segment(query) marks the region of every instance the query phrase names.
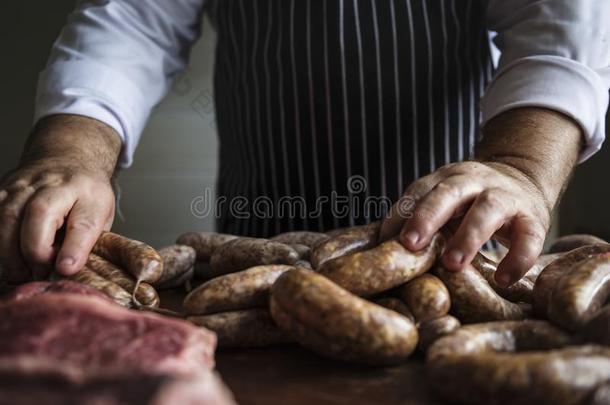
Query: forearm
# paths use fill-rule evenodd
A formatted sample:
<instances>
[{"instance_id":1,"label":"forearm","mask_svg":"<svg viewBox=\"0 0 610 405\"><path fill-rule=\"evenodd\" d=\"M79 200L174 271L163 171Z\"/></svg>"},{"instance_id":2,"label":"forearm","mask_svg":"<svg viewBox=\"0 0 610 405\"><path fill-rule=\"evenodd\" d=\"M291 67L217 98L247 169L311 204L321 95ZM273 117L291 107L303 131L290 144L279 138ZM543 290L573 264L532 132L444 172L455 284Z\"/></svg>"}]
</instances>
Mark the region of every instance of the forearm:
<instances>
[{"instance_id":1,"label":"forearm","mask_svg":"<svg viewBox=\"0 0 610 405\"><path fill-rule=\"evenodd\" d=\"M523 175L541 192L549 210L554 207L567 183L573 170L577 163L583 142L582 130L572 119L558 112L541 108L517 108L499 115L487 123L483 130L483 138L476 148L475 154L476 160L505 164L520 171L515 175Z\"/></svg>"},{"instance_id":2,"label":"forearm","mask_svg":"<svg viewBox=\"0 0 610 405\"><path fill-rule=\"evenodd\" d=\"M110 178L114 172L121 149L121 140L119 136L111 127L97 120L77 115L53 115L39 121L27 142L22 155L20 165L24 166L44 160L47 164L55 160L63 165L76 165L79 169L86 168L89 172L97 173Z\"/></svg>"}]
</instances>

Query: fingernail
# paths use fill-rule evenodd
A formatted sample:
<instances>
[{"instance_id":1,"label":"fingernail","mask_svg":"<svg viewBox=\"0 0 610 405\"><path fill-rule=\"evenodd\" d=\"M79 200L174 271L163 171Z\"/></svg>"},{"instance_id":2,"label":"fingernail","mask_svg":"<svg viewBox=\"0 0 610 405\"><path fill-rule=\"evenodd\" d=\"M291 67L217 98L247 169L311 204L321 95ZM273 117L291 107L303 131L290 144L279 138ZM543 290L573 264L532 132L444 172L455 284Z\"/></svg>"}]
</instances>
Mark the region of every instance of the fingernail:
<instances>
[{"instance_id":1,"label":"fingernail","mask_svg":"<svg viewBox=\"0 0 610 405\"><path fill-rule=\"evenodd\" d=\"M462 263L464 259L464 254L460 251L456 249L455 249L448 251L447 256L448 260L455 263L462 264Z\"/></svg>"},{"instance_id":2,"label":"fingernail","mask_svg":"<svg viewBox=\"0 0 610 405\"><path fill-rule=\"evenodd\" d=\"M509 286L511 283L511 279L510 275L502 272L503 273L496 273L496 281L502 286Z\"/></svg>"},{"instance_id":3,"label":"fingernail","mask_svg":"<svg viewBox=\"0 0 610 405\"><path fill-rule=\"evenodd\" d=\"M66 257L66 258L61 259L58 264L59 266L64 267L72 267L75 263L75 262L74 258L70 257Z\"/></svg>"},{"instance_id":4,"label":"fingernail","mask_svg":"<svg viewBox=\"0 0 610 405\"><path fill-rule=\"evenodd\" d=\"M410 244L415 245L416 245L420 238L418 232L414 231L409 231L404 235L404 239L406 239Z\"/></svg>"}]
</instances>

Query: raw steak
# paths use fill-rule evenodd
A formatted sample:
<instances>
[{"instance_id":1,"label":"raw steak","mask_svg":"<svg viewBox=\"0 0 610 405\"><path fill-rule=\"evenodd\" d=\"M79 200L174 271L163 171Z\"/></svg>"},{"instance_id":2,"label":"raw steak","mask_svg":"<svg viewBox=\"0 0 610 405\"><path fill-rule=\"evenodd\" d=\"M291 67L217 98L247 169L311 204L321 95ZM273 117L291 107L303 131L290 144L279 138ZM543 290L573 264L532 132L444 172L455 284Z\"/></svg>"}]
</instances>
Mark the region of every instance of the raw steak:
<instances>
[{"instance_id":1,"label":"raw steak","mask_svg":"<svg viewBox=\"0 0 610 405\"><path fill-rule=\"evenodd\" d=\"M51 292L60 293L70 293L95 296L103 299L109 302L114 303L107 295L98 290L84 284L68 280L59 280L57 281L43 281L31 282L22 285L14 289L6 298L8 300L18 300L32 298L38 295Z\"/></svg>"},{"instance_id":2,"label":"raw steak","mask_svg":"<svg viewBox=\"0 0 610 405\"><path fill-rule=\"evenodd\" d=\"M147 374L180 373L187 374L214 367L213 355L216 341L214 334L183 321L160 316L150 313L131 311L94 296L48 292L29 299L10 300L0 304L0 359L17 356L30 357L59 361L65 364L83 368L86 372L115 374L120 373L142 372Z\"/></svg>"},{"instance_id":3,"label":"raw steak","mask_svg":"<svg viewBox=\"0 0 610 405\"><path fill-rule=\"evenodd\" d=\"M55 403L79 404L83 403L110 404L233 404L231 396L213 372L216 339L213 333L184 321L148 313L129 310L114 304L96 291L77 283L63 281L50 283L31 283L17 289L0 303L0 403L23 404Z\"/></svg>"}]
</instances>

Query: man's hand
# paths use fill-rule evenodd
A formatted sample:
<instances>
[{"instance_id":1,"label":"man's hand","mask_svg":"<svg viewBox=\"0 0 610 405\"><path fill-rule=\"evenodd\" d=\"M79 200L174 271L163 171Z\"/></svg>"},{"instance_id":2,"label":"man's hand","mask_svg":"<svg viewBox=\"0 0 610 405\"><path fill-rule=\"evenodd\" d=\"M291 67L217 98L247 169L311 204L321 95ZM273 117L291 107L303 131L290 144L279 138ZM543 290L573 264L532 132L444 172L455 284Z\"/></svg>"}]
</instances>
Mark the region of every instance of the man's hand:
<instances>
[{"instance_id":1,"label":"man's hand","mask_svg":"<svg viewBox=\"0 0 610 405\"><path fill-rule=\"evenodd\" d=\"M114 130L95 120L78 116L60 115L47 118L41 121L28 141L19 168L5 177L0 186L0 263L7 271L9 279L16 282L24 281L32 277L44 277L54 267L60 274L69 275L78 272L84 265L92 247L102 231L110 229L114 215L114 195L111 185L111 179L121 146L120 139ZM65 231L63 239L57 236L60 229Z\"/></svg>"},{"instance_id":2,"label":"man's hand","mask_svg":"<svg viewBox=\"0 0 610 405\"><path fill-rule=\"evenodd\" d=\"M395 204L389 217L382 226L381 239L400 233L402 243L411 250L416 251L426 246L434 234L444 227L451 235L446 247L442 264L449 270L458 271L466 266L488 239L495 238L509 247L509 253L499 265L495 280L501 285L507 286L519 280L531 267L541 252L553 209L576 163L581 141L581 128L566 116L548 110L533 108L510 110L494 119L484 128L484 138L477 148L477 161L449 164L410 185L399 202Z\"/></svg>"}]
</instances>

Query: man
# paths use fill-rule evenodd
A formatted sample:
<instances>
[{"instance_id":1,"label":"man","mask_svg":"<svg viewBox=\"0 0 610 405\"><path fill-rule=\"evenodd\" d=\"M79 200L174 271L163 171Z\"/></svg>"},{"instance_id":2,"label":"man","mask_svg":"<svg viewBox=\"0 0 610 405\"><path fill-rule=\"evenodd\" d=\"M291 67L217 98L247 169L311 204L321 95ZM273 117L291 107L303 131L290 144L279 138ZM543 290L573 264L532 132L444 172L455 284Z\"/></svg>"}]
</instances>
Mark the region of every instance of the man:
<instances>
[{"instance_id":1,"label":"man","mask_svg":"<svg viewBox=\"0 0 610 405\"><path fill-rule=\"evenodd\" d=\"M286 196L303 198L307 207L315 207L318 197L362 195L347 216L340 216L326 205L319 216L242 217L225 208L219 222L219 231L264 236L290 229L321 230L371 221L362 210L367 197L389 197L396 202L381 228L382 239L398 234L406 247L415 251L426 245L433 234L443 227L453 232L442 261L447 268L456 271L464 267L491 236L511 247L495 277L504 286L519 279L540 253L552 211L576 163L589 157L603 142L610 72L607 22L610 18L610 2L593 0L211 0L205 4L218 31L215 84L218 130L221 143L217 194L230 200L240 197L277 201ZM55 44L48 65L40 78L34 129L18 169L5 178L0 195L0 258L14 279L45 274L53 267L63 275L79 271L100 232L111 227L115 203L110 181L116 165L128 167L149 112L166 92L173 78L186 64L189 46L197 39L204 0L92 0L81 2ZM493 73L487 30L497 31L496 42L502 53L497 72ZM482 137L475 147L481 95ZM58 230L66 228L59 251L54 248ZM362 180L363 185L354 191L353 179Z\"/></svg>"}]
</instances>

